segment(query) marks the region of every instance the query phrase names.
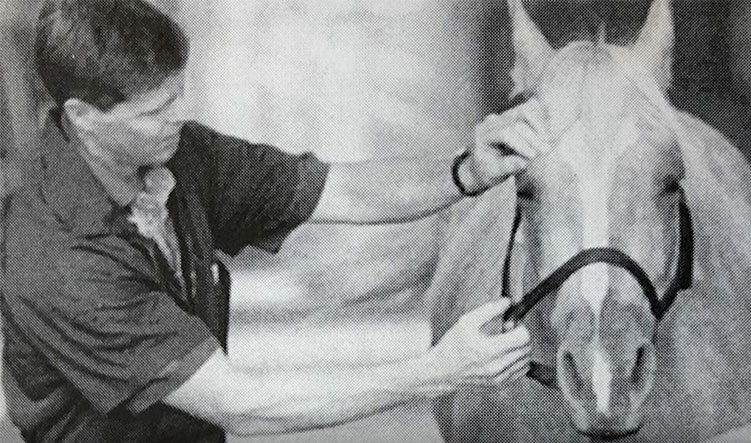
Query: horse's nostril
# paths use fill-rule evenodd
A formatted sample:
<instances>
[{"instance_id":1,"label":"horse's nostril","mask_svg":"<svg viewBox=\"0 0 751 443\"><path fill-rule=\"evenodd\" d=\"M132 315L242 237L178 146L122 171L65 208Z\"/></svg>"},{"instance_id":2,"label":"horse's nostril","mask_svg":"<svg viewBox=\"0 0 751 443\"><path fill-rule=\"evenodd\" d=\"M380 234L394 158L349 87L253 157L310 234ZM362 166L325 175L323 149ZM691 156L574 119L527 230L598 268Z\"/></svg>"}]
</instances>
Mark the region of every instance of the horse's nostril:
<instances>
[{"instance_id":1,"label":"horse's nostril","mask_svg":"<svg viewBox=\"0 0 751 443\"><path fill-rule=\"evenodd\" d=\"M576 363L573 356L570 352L565 352L562 359L563 374L566 386L570 389L572 394L580 395L584 388L584 382L576 367Z\"/></svg>"},{"instance_id":2,"label":"horse's nostril","mask_svg":"<svg viewBox=\"0 0 751 443\"><path fill-rule=\"evenodd\" d=\"M651 388L654 375L655 365L655 360L653 348L648 345L644 345L638 348L631 376L632 390L638 399L643 399Z\"/></svg>"},{"instance_id":3,"label":"horse's nostril","mask_svg":"<svg viewBox=\"0 0 751 443\"><path fill-rule=\"evenodd\" d=\"M642 380L644 375L642 369L644 363L645 355L645 349L642 345L637 351L637 353L633 369L632 370L632 380L631 380L634 385L639 385Z\"/></svg>"}]
</instances>

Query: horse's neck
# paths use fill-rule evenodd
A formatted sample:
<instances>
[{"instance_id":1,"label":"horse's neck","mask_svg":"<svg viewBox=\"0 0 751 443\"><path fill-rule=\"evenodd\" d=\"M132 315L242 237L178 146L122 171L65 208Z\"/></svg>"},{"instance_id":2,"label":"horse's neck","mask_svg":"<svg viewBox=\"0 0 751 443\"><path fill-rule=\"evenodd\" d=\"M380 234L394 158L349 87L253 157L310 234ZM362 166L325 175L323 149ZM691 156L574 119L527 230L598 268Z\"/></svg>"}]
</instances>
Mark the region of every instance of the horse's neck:
<instances>
[{"instance_id":1,"label":"horse's neck","mask_svg":"<svg viewBox=\"0 0 751 443\"><path fill-rule=\"evenodd\" d=\"M657 392L669 406L679 404L695 410L684 417L687 424L711 435L748 422L751 409L751 373L747 369L751 363L751 285L751 263L747 246L751 232L751 200L747 186L751 177L751 169L738 150L716 131L697 119L683 113L680 117L685 139L691 139L691 145L683 147L687 173L684 185L694 217L696 250L695 263L695 279L693 288L682 293L658 329L658 344L663 361L659 368L667 374Z\"/></svg>"},{"instance_id":2,"label":"horse's neck","mask_svg":"<svg viewBox=\"0 0 751 443\"><path fill-rule=\"evenodd\" d=\"M751 342L746 339L737 340L736 337L748 337L751 330L751 190L747 187L751 180L751 167L739 151L720 133L694 117L682 113L681 125L692 145L682 147L687 174L684 183L694 217L696 250L694 289L683 295L683 309L679 312L682 321L695 326L694 332L675 339L688 338L708 343L729 359L745 359L751 363Z\"/></svg>"}]
</instances>

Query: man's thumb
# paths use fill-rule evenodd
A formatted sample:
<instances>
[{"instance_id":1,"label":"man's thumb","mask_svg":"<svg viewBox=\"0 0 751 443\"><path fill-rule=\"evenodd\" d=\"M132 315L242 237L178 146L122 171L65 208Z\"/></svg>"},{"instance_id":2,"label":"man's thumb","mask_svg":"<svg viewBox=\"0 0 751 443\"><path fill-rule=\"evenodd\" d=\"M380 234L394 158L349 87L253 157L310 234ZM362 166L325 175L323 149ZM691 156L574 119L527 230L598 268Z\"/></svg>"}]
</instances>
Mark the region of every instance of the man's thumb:
<instances>
[{"instance_id":1,"label":"man's thumb","mask_svg":"<svg viewBox=\"0 0 751 443\"><path fill-rule=\"evenodd\" d=\"M508 156L503 159L504 163L505 173L506 176L511 176L516 174L526 169L529 164L529 160L517 155Z\"/></svg>"},{"instance_id":2,"label":"man's thumb","mask_svg":"<svg viewBox=\"0 0 751 443\"><path fill-rule=\"evenodd\" d=\"M485 304L465 315L465 318L467 322L476 327L480 327L492 320L496 318L501 319L503 314L506 312L510 305L510 299L502 298L495 301Z\"/></svg>"}]
</instances>

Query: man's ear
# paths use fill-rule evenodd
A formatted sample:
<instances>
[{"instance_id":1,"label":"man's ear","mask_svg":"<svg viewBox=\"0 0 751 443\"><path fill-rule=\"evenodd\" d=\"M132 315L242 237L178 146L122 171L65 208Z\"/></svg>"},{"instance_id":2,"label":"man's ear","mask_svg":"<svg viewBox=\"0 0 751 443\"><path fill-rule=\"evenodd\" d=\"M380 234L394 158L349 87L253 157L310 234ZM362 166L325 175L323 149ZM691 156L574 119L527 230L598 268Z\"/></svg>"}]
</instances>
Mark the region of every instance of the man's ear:
<instances>
[{"instance_id":1,"label":"man's ear","mask_svg":"<svg viewBox=\"0 0 751 443\"><path fill-rule=\"evenodd\" d=\"M94 129L95 122L99 121L103 113L97 107L76 98L71 98L64 103L63 108L67 117L76 130L81 130L88 132Z\"/></svg>"}]
</instances>

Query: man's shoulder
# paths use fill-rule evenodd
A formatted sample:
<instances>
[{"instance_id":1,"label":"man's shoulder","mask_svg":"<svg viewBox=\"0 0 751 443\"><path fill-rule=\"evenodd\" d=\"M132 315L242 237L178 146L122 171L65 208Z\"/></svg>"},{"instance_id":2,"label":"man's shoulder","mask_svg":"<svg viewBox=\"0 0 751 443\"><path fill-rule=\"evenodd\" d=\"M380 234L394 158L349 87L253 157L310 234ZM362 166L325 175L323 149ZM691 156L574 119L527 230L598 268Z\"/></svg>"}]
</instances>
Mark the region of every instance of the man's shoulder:
<instances>
[{"instance_id":1,"label":"man's shoulder","mask_svg":"<svg viewBox=\"0 0 751 443\"><path fill-rule=\"evenodd\" d=\"M192 120L185 123L181 131L181 145L210 144L218 137L222 135L217 131L204 124Z\"/></svg>"},{"instance_id":2,"label":"man's shoulder","mask_svg":"<svg viewBox=\"0 0 751 443\"><path fill-rule=\"evenodd\" d=\"M106 277L128 279L140 274L141 278L150 274L151 269L145 255L125 238L116 234L91 236L82 236L71 232L55 218L53 213L39 206L38 199L22 194L15 197L7 219L7 234L5 242L5 256L4 295L10 299L32 297L59 297L72 285L85 280L96 281Z\"/></svg>"},{"instance_id":3,"label":"man's shoulder","mask_svg":"<svg viewBox=\"0 0 751 443\"><path fill-rule=\"evenodd\" d=\"M180 147L182 151L196 151L195 154L210 154L212 150L239 147L276 148L264 143L255 143L238 136L233 135L226 133L196 121L188 121L183 126L181 133Z\"/></svg>"},{"instance_id":4,"label":"man's shoulder","mask_svg":"<svg viewBox=\"0 0 751 443\"><path fill-rule=\"evenodd\" d=\"M219 180L236 175L230 172L246 163L248 153L253 152L257 153L269 149L268 145L252 143L241 138L223 133L204 124L194 121L190 121L184 124L181 134L179 147L175 155L170 161L168 165L179 181L194 188L213 188Z\"/></svg>"}]
</instances>

